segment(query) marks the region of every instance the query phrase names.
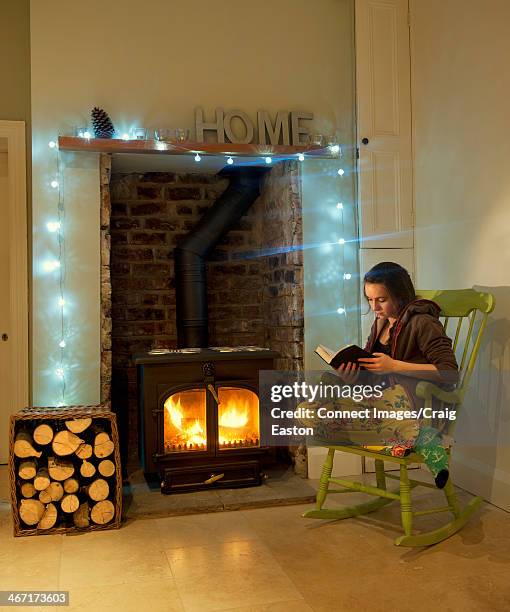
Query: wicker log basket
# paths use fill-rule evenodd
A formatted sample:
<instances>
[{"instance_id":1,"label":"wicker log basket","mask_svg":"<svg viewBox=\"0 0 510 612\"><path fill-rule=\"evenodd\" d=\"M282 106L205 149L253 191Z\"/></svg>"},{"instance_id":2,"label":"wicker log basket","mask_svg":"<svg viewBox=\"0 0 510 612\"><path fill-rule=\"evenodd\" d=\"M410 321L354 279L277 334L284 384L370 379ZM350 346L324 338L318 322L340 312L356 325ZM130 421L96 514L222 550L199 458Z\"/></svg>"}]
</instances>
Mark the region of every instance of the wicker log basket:
<instances>
[{"instance_id":1,"label":"wicker log basket","mask_svg":"<svg viewBox=\"0 0 510 612\"><path fill-rule=\"evenodd\" d=\"M104 406L74 406L63 408L26 408L10 417L9 464L12 515L15 536L22 536L102 530L120 527L122 510L122 481L118 432L115 414Z\"/></svg>"}]
</instances>

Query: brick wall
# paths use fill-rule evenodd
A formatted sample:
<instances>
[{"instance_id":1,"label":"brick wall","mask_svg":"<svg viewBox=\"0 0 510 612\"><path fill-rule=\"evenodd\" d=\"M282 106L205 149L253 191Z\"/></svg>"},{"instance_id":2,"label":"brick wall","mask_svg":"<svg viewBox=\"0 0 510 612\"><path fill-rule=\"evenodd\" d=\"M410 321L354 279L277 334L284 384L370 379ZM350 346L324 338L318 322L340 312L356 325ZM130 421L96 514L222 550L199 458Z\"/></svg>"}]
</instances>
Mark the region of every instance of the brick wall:
<instances>
[{"instance_id":1,"label":"brick wall","mask_svg":"<svg viewBox=\"0 0 510 612\"><path fill-rule=\"evenodd\" d=\"M266 345L280 353L281 357L277 362L277 369L302 371L303 367L303 321L304 305L303 282L302 224L301 187L298 162L285 162L276 165L267 178L260 198L262 213L258 218L261 241L267 254L264 260L264 282L263 317L266 340Z\"/></svg>"},{"instance_id":2,"label":"brick wall","mask_svg":"<svg viewBox=\"0 0 510 612\"><path fill-rule=\"evenodd\" d=\"M110 154L100 154L100 230L101 260L100 281L101 285L100 330L101 355L100 378L100 401L107 409L111 407L112 371L112 363L111 328L112 324L111 313L111 272L110 267L111 251L110 230L111 208L110 186L112 158Z\"/></svg>"},{"instance_id":3,"label":"brick wall","mask_svg":"<svg viewBox=\"0 0 510 612\"><path fill-rule=\"evenodd\" d=\"M111 204L112 362L113 373L112 397L116 411L128 414L126 426L130 449L136 449L137 428L136 399L136 374L130 360L131 354L157 347L175 348L177 344L173 249L228 186L228 180L213 175L197 174L146 173L142 174L112 174L110 186ZM284 369L302 369L303 329L302 252L292 248L301 245L301 211L298 166L294 161L276 164L264 180L262 194L236 226L220 241L208 260L207 273L210 345L258 345L273 348L283 354L278 367Z\"/></svg>"}]
</instances>

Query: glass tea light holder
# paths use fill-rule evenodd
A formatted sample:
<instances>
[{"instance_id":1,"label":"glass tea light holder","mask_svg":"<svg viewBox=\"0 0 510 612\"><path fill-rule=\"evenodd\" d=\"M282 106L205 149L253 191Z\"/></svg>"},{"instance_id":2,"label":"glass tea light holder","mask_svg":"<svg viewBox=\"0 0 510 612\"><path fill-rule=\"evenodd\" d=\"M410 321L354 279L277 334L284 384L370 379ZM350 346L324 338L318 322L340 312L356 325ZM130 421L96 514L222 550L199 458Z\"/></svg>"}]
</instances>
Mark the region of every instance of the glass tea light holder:
<instances>
[{"instance_id":1,"label":"glass tea light holder","mask_svg":"<svg viewBox=\"0 0 510 612\"><path fill-rule=\"evenodd\" d=\"M93 137L93 133L92 129L86 126L77 126L75 127L74 128L74 136L76 137L89 139Z\"/></svg>"},{"instance_id":2,"label":"glass tea light holder","mask_svg":"<svg viewBox=\"0 0 510 612\"><path fill-rule=\"evenodd\" d=\"M175 131L175 139L180 142L184 142L188 140L189 138L189 128L176 128Z\"/></svg>"},{"instance_id":3,"label":"glass tea light holder","mask_svg":"<svg viewBox=\"0 0 510 612\"><path fill-rule=\"evenodd\" d=\"M327 140L327 145L329 150L332 155L338 157L342 157L342 153L341 148L339 144L338 137L337 139L336 135L331 135Z\"/></svg>"},{"instance_id":4,"label":"glass tea light holder","mask_svg":"<svg viewBox=\"0 0 510 612\"><path fill-rule=\"evenodd\" d=\"M310 140L311 144L322 147L324 144L324 135L320 133L313 133L310 138Z\"/></svg>"},{"instance_id":5,"label":"glass tea light holder","mask_svg":"<svg viewBox=\"0 0 510 612\"><path fill-rule=\"evenodd\" d=\"M171 140L172 138L172 130L168 128L156 128L154 131L154 140L160 142L167 142Z\"/></svg>"},{"instance_id":6,"label":"glass tea light holder","mask_svg":"<svg viewBox=\"0 0 510 612\"><path fill-rule=\"evenodd\" d=\"M147 134L147 132L146 128L141 127L131 128L131 138L135 140L146 140Z\"/></svg>"}]
</instances>

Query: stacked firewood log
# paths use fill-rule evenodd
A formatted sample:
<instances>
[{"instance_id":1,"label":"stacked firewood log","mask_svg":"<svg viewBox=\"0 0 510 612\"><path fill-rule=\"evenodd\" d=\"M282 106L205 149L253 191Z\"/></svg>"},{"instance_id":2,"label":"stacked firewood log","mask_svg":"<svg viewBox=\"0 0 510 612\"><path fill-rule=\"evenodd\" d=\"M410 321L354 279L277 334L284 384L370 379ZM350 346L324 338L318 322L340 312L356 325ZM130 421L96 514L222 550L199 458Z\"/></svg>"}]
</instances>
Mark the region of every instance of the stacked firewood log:
<instances>
[{"instance_id":1,"label":"stacked firewood log","mask_svg":"<svg viewBox=\"0 0 510 612\"><path fill-rule=\"evenodd\" d=\"M13 449L19 517L24 524L32 529L45 530L55 527L73 525L78 528L86 528L92 525L104 525L113 520L116 511L115 494L119 470L115 463L115 446L106 420L86 417L44 421L23 421L15 435Z\"/></svg>"}]
</instances>

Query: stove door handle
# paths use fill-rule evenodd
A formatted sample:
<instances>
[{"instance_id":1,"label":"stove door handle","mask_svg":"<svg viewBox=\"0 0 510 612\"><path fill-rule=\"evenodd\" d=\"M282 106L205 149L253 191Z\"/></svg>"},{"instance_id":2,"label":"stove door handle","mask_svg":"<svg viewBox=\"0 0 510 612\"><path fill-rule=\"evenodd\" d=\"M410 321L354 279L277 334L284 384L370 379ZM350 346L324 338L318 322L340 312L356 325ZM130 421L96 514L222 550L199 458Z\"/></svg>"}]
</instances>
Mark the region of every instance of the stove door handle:
<instances>
[{"instance_id":1,"label":"stove door handle","mask_svg":"<svg viewBox=\"0 0 510 612\"><path fill-rule=\"evenodd\" d=\"M211 484L223 478L226 475L223 473L221 474L217 474L219 475L212 474L211 477L203 482L204 485L209 484Z\"/></svg>"},{"instance_id":2,"label":"stove door handle","mask_svg":"<svg viewBox=\"0 0 510 612\"><path fill-rule=\"evenodd\" d=\"M215 400L218 405L220 404L220 401L217 394L215 389L213 385L211 384L207 384L207 388L213 396Z\"/></svg>"}]
</instances>

